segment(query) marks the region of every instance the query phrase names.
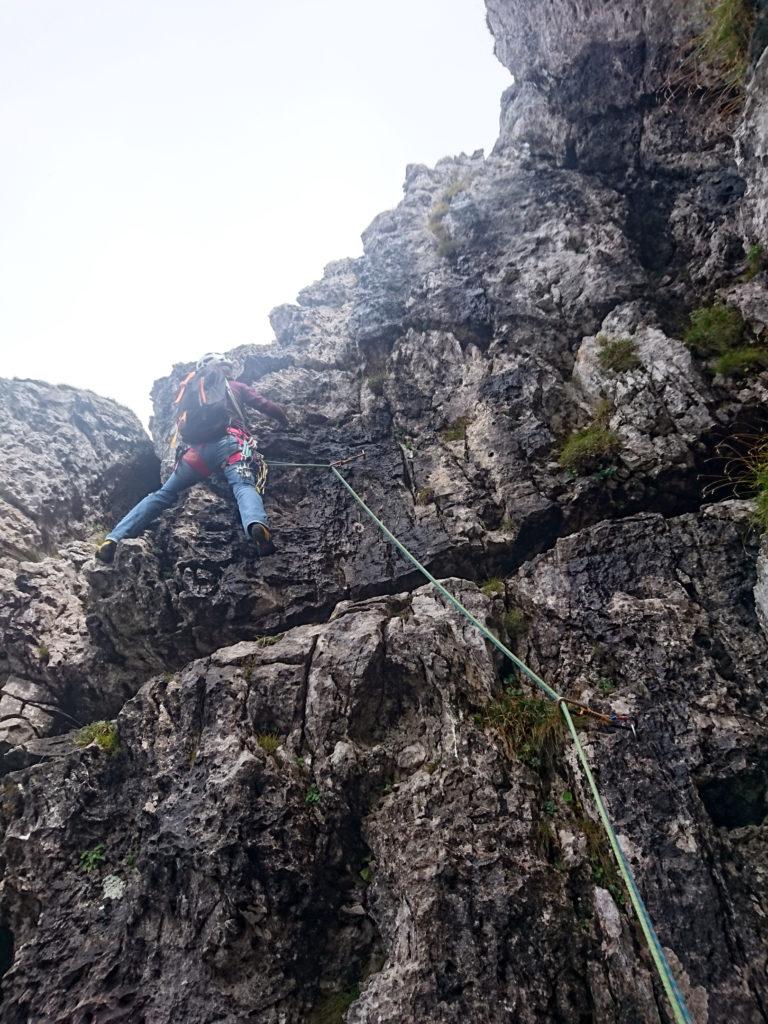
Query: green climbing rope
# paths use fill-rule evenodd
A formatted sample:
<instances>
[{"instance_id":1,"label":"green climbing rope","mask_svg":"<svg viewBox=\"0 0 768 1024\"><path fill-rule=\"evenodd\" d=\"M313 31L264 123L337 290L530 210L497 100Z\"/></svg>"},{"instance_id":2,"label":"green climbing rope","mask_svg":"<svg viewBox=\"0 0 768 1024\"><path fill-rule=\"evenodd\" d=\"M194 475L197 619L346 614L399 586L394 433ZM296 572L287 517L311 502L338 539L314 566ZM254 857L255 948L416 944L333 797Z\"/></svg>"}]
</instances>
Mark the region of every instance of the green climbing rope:
<instances>
[{"instance_id":1,"label":"green climbing rope","mask_svg":"<svg viewBox=\"0 0 768 1024\"><path fill-rule=\"evenodd\" d=\"M348 482L334 464L271 463L270 464L311 468L330 468L356 503L361 507L389 541L425 578L507 658L552 700L558 704L572 738L599 817L608 839L629 896L647 943L661 982L670 1004L676 1024L695 1024L675 979L631 870L606 811L585 752L566 702L561 696L507 647L428 571L424 565L397 539Z\"/></svg>"},{"instance_id":2,"label":"green climbing rope","mask_svg":"<svg viewBox=\"0 0 768 1024\"><path fill-rule=\"evenodd\" d=\"M594 803L609 841L658 973L677 1021L686 1024L693 1024L692 1018L672 972L631 870L606 811L582 744L566 703L561 700L559 705L575 745L576 751L592 794Z\"/></svg>"},{"instance_id":3,"label":"green climbing rope","mask_svg":"<svg viewBox=\"0 0 768 1024\"><path fill-rule=\"evenodd\" d=\"M557 692L523 662L492 633L453 595L448 591L404 545L398 540L355 491L336 467L329 466L345 488L388 539L419 572L498 649L553 700L558 703L573 740L599 816L610 843L612 850L674 1015L677 1024L694 1024L692 1018L672 972L627 861L606 811L584 750L566 703Z\"/></svg>"}]
</instances>

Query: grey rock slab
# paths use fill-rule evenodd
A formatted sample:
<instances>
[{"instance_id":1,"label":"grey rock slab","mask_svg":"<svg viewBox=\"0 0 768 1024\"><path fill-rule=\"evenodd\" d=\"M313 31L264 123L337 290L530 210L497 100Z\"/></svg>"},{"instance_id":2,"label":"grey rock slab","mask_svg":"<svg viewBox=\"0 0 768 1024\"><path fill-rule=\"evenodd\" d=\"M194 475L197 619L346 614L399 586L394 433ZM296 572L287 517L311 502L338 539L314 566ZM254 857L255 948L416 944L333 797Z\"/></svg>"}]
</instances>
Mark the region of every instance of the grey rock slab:
<instances>
[{"instance_id":1,"label":"grey rock slab","mask_svg":"<svg viewBox=\"0 0 768 1024\"><path fill-rule=\"evenodd\" d=\"M4 456L0 472L0 512L4 526L0 554L16 557L40 557L65 540L89 535L112 516L123 513L158 479L157 462L148 439L136 417L116 403L91 393L64 386L56 387L38 380L0 380L0 436Z\"/></svg>"}]
</instances>

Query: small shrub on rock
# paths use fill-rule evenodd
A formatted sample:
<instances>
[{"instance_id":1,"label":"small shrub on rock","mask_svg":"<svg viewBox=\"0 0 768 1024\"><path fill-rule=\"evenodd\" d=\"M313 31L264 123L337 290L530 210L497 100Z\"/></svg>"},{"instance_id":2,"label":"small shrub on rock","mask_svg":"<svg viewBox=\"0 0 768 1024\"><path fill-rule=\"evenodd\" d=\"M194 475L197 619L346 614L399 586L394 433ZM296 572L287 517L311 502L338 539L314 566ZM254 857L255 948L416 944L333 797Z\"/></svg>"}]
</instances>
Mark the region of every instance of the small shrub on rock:
<instances>
[{"instance_id":1,"label":"small shrub on rock","mask_svg":"<svg viewBox=\"0 0 768 1024\"><path fill-rule=\"evenodd\" d=\"M450 209L450 201L458 194L466 188L469 182L469 178L457 178L448 185L444 191L441 198L434 203L430 211L428 222L429 229L435 238L438 255L444 258L448 258L456 253L459 245L451 235L444 221Z\"/></svg>"},{"instance_id":2,"label":"small shrub on rock","mask_svg":"<svg viewBox=\"0 0 768 1024\"><path fill-rule=\"evenodd\" d=\"M428 221L428 225L431 231L436 234L442 224L443 220L449 211L449 204L443 200L439 200L432 205Z\"/></svg>"},{"instance_id":3,"label":"small shrub on rock","mask_svg":"<svg viewBox=\"0 0 768 1024\"><path fill-rule=\"evenodd\" d=\"M457 195L464 191L468 186L472 178L468 177L458 177L451 181L445 189L443 193L443 199L448 202Z\"/></svg>"},{"instance_id":4,"label":"small shrub on rock","mask_svg":"<svg viewBox=\"0 0 768 1024\"><path fill-rule=\"evenodd\" d=\"M255 638L254 642L257 647L262 648L272 646L277 643L282 639L283 633L272 635L263 635Z\"/></svg>"}]
</instances>

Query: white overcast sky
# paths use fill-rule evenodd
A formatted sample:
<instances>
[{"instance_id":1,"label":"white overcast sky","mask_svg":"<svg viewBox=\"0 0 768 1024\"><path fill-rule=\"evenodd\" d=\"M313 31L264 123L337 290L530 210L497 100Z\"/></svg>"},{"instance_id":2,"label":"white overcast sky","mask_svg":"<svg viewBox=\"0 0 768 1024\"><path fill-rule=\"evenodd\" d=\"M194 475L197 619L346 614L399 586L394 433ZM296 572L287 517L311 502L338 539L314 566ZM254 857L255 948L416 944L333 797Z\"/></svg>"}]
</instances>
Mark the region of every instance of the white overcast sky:
<instances>
[{"instance_id":1,"label":"white overcast sky","mask_svg":"<svg viewBox=\"0 0 768 1024\"><path fill-rule=\"evenodd\" d=\"M196 358L201 352L272 339L266 314L320 276L328 261L361 253L360 234L377 213L398 203L407 162L435 163L441 156L491 147L496 138L500 94L512 79L495 58L481 0L125 0L0 0L0 373L86 387L121 401L147 419L151 384L177 361Z\"/></svg>"}]
</instances>

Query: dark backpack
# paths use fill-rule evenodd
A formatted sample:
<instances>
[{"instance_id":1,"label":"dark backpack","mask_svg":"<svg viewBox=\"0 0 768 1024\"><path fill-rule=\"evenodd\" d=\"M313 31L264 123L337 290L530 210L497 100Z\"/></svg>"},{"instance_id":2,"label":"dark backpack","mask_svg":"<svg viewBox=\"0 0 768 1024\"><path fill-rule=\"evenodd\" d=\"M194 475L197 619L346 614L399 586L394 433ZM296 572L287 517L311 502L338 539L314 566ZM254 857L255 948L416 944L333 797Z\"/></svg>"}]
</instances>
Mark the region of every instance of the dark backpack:
<instances>
[{"instance_id":1,"label":"dark backpack","mask_svg":"<svg viewBox=\"0 0 768 1024\"><path fill-rule=\"evenodd\" d=\"M182 389L177 397L178 411L177 425L180 436L187 444L198 444L214 440L224 435L233 415L231 395L226 376L222 369L215 367L196 372L182 385Z\"/></svg>"}]
</instances>

